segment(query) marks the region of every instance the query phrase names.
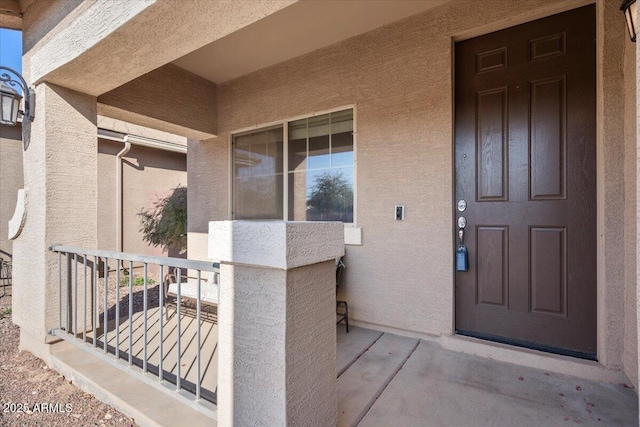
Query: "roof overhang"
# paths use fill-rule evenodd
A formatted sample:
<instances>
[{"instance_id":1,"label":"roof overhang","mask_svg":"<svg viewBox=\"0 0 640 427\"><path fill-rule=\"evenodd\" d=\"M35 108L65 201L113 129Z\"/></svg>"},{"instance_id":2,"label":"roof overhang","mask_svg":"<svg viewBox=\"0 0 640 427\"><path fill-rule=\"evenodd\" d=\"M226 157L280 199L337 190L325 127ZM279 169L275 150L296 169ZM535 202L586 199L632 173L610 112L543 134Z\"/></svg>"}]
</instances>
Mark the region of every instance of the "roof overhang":
<instances>
[{"instance_id":1,"label":"roof overhang","mask_svg":"<svg viewBox=\"0 0 640 427\"><path fill-rule=\"evenodd\" d=\"M418 0L408 1L386 0L367 1L353 0L336 0L314 1L302 0L188 54L176 60L174 64L216 83L222 83L250 73L324 47L438 6L450 0Z\"/></svg>"}]
</instances>

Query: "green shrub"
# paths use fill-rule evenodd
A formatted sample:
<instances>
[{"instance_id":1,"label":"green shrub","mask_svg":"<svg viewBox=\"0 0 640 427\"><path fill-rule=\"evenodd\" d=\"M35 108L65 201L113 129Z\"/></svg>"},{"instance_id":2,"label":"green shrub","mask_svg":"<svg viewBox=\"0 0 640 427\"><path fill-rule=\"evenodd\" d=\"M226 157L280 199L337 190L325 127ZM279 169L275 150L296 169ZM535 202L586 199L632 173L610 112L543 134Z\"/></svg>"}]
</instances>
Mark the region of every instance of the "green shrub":
<instances>
[{"instance_id":1,"label":"green shrub","mask_svg":"<svg viewBox=\"0 0 640 427\"><path fill-rule=\"evenodd\" d=\"M142 275L134 275L133 280L133 286L140 286L144 285L144 276ZM123 275L120 279L119 285L122 286L128 286L129 284L129 276L127 275ZM153 285L157 282L154 279L147 277L147 285Z\"/></svg>"},{"instance_id":2,"label":"green shrub","mask_svg":"<svg viewBox=\"0 0 640 427\"><path fill-rule=\"evenodd\" d=\"M142 209L138 214L141 226L140 230L143 234L143 238L146 242L155 247L159 246L166 250L170 248L178 249L183 254L186 250L186 240L187 232L186 228L187 218L187 187L177 186L170 195L155 202L152 209Z\"/></svg>"}]
</instances>

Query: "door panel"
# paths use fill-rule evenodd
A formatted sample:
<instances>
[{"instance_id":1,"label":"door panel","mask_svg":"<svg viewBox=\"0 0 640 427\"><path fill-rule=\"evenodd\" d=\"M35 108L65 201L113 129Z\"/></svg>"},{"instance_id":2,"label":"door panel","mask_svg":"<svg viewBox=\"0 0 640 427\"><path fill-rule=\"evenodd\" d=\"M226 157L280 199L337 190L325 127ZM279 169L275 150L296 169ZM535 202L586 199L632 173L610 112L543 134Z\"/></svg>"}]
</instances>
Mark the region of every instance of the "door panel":
<instances>
[{"instance_id":1,"label":"door panel","mask_svg":"<svg viewBox=\"0 0 640 427\"><path fill-rule=\"evenodd\" d=\"M592 358L596 352L596 270L595 53L595 6L592 5L456 44L455 143L456 201L463 199L467 202L466 210L455 215L466 217L465 244L469 253L469 272L456 272L456 329L461 333Z\"/></svg>"}]
</instances>

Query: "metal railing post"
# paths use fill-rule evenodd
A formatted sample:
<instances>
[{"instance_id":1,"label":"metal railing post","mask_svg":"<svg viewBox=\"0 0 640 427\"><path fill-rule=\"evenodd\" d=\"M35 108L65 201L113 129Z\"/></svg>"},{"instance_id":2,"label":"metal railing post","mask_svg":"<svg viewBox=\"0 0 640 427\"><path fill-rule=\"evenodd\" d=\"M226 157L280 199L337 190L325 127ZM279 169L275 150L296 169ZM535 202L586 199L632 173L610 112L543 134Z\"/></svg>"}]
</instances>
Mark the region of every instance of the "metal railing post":
<instances>
[{"instance_id":1,"label":"metal railing post","mask_svg":"<svg viewBox=\"0 0 640 427\"><path fill-rule=\"evenodd\" d=\"M74 306L73 313L73 318L74 326L73 330L74 338L77 338L78 334L78 275L78 264L77 260L78 254L74 252L73 256L74 268L74 287L73 308Z\"/></svg>"},{"instance_id":2,"label":"metal railing post","mask_svg":"<svg viewBox=\"0 0 640 427\"><path fill-rule=\"evenodd\" d=\"M177 270L177 330L177 363L176 386L176 390L180 392L181 386L181 270L179 267Z\"/></svg>"},{"instance_id":3,"label":"metal railing post","mask_svg":"<svg viewBox=\"0 0 640 427\"><path fill-rule=\"evenodd\" d=\"M63 327L62 320L62 269L61 256L62 256L61 252L58 252L58 271L59 291L58 296L59 318L59 327L61 328Z\"/></svg>"},{"instance_id":4,"label":"metal railing post","mask_svg":"<svg viewBox=\"0 0 640 427\"><path fill-rule=\"evenodd\" d=\"M120 322L119 323L120 317L120 290L119 292L120 284L120 279L121 261L117 258L116 271L116 275L115 296L116 300L115 315L115 329L116 333L115 354L116 359L120 358L119 350L120 342L120 326L119 328Z\"/></svg>"},{"instance_id":5,"label":"metal railing post","mask_svg":"<svg viewBox=\"0 0 640 427\"><path fill-rule=\"evenodd\" d=\"M66 252L66 275L65 298L65 308L66 328L67 332L71 332L71 326L72 322L71 315L72 317L71 311L72 303L71 299L72 287L72 281L71 258L71 253Z\"/></svg>"},{"instance_id":6,"label":"metal railing post","mask_svg":"<svg viewBox=\"0 0 640 427\"><path fill-rule=\"evenodd\" d=\"M128 358L128 362L129 366L133 366L133 358L132 354L133 342L133 284L133 261L130 261L129 266L129 335L128 339L129 343Z\"/></svg>"},{"instance_id":7,"label":"metal railing post","mask_svg":"<svg viewBox=\"0 0 640 427\"><path fill-rule=\"evenodd\" d=\"M104 291L103 302L104 300L103 309L103 349L104 353L108 353L108 344L107 346L108 338L108 278L109 274L108 265L109 258L104 258Z\"/></svg>"},{"instance_id":8,"label":"metal railing post","mask_svg":"<svg viewBox=\"0 0 640 427\"><path fill-rule=\"evenodd\" d=\"M99 321L98 304L98 288L99 266L99 257L95 255L94 260L94 267L93 271L94 275L93 294L93 315L94 319L93 326L93 348L97 347L98 319Z\"/></svg>"},{"instance_id":9,"label":"metal railing post","mask_svg":"<svg viewBox=\"0 0 640 427\"><path fill-rule=\"evenodd\" d=\"M147 296L147 291L148 267L147 263L144 263L143 270L143 278L144 282L143 287L143 312L144 316L143 323L144 328L143 335L143 373L147 373L147 333L148 329Z\"/></svg>"},{"instance_id":10,"label":"metal railing post","mask_svg":"<svg viewBox=\"0 0 640 427\"><path fill-rule=\"evenodd\" d=\"M87 257L83 255L83 265L84 287L84 292L83 297L84 301L83 322L83 342L86 343L87 341L86 337L87 331Z\"/></svg>"},{"instance_id":11,"label":"metal railing post","mask_svg":"<svg viewBox=\"0 0 640 427\"><path fill-rule=\"evenodd\" d=\"M164 374L163 369L163 343L164 339L163 330L163 321L164 299L164 265L160 265L159 305L159 365L158 367L159 371L159 381L163 381Z\"/></svg>"},{"instance_id":12,"label":"metal railing post","mask_svg":"<svg viewBox=\"0 0 640 427\"><path fill-rule=\"evenodd\" d=\"M197 337L197 358L196 362L197 364L196 387L196 400L200 400L201 394L201 270L197 270L197 288L196 313L197 331L196 329Z\"/></svg>"}]
</instances>

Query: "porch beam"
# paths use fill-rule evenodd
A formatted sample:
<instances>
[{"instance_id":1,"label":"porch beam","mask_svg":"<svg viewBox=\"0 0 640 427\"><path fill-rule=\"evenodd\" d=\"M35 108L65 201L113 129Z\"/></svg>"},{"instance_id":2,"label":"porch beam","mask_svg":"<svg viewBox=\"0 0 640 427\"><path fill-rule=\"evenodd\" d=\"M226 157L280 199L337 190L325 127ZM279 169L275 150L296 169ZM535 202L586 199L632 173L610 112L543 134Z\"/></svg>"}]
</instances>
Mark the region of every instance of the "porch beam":
<instances>
[{"instance_id":1,"label":"porch beam","mask_svg":"<svg viewBox=\"0 0 640 427\"><path fill-rule=\"evenodd\" d=\"M94 96L103 94L212 42L255 22L297 1L293 0L259 0L251 1L219 0L130 0L124 8L122 2L95 2L79 13L72 22L49 39L40 43L31 56L30 67L31 81L35 83L45 81Z\"/></svg>"},{"instance_id":2,"label":"porch beam","mask_svg":"<svg viewBox=\"0 0 640 427\"><path fill-rule=\"evenodd\" d=\"M217 124L216 84L172 64L167 64L98 97L98 114L104 116L198 140L203 140L216 136Z\"/></svg>"}]
</instances>

